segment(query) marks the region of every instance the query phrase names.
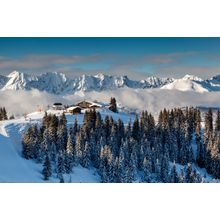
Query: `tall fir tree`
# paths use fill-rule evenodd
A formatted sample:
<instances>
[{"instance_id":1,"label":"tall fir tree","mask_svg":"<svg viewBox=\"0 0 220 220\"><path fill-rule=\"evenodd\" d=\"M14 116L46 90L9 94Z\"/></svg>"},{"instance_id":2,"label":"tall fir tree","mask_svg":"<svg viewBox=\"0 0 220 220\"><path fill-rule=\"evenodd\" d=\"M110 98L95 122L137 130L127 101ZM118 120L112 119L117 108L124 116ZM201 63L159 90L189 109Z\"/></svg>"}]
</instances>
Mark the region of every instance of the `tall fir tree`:
<instances>
[{"instance_id":1,"label":"tall fir tree","mask_svg":"<svg viewBox=\"0 0 220 220\"><path fill-rule=\"evenodd\" d=\"M172 183L179 183L179 177L177 172L175 163L174 163L171 170L170 175L169 182Z\"/></svg>"},{"instance_id":2,"label":"tall fir tree","mask_svg":"<svg viewBox=\"0 0 220 220\"><path fill-rule=\"evenodd\" d=\"M45 181L49 180L49 178L52 174L51 165L50 160L48 154L47 154L45 158L45 161L44 161L42 173Z\"/></svg>"}]
</instances>

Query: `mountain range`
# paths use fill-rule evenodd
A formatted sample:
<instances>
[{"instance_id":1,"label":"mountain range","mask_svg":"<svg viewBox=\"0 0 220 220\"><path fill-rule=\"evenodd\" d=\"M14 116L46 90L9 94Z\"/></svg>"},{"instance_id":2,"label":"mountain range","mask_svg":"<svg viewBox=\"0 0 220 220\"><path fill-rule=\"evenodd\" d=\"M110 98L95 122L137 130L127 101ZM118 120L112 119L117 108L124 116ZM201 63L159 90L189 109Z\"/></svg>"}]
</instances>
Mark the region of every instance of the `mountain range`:
<instances>
[{"instance_id":1,"label":"mountain range","mask_svg":"<svg viewBox=\"0 0 220 220\"><path fill-rule=\"evenodd\" d=\"M49 93L56 94L72 94L76 92L82 91L83 92L112 90L125 87L135 89L146 89L155 88L171 90L189 91L200 92L198 93L220 91L220 75L218 75L206 80L200 78L192 75L186 75L182 78L178 79L170 78L161 78L153 76L147 77L146 79L138 81L129 79L127 76L113 76L101 74L98 74L94 76L90 75L83 75L78 77L72 78L68 78L65 74L61 73L53 72L45 73L38 76L20 72L14 71L7 76L0 75L0 88L2 91L7 90L27 90L36 89L40 91L45 91Z\"/></svg>"}]
</instances>

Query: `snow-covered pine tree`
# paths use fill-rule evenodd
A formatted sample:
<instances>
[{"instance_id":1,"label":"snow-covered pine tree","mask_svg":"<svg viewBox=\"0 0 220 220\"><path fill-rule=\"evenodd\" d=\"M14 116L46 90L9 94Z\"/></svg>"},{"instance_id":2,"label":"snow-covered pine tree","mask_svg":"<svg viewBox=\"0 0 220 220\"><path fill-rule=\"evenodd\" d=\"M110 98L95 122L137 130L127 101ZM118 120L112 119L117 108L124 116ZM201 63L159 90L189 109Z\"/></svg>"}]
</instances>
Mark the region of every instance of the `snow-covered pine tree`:
<instances>
[{"instance_id":1,"label":"snow-covered pine tree","mask_svg":"<svg viewBox=\"0 0 220 220\"><path fill-rule=\"evenodd\" d=\"M179 177L177 172L175 163L174 162L170 173L169 182L172 183L178 183L179 181Z\"/></svg>"},{"instance_id":2,"label":"snow-covered pine tree","mask_svg":"<svg viewBox=\"0 0 220 220\"><path fill-rule=\"evenodd\" d=\"M64 121L66 120L62 119L57 129L57 151L64 151L66 150L67 142L67 134L68 134L66 125L62 123L66 122Z\"/></svg>"},{"instance_id":3,"label":"snow-covered pine tree","mask_svg":"<svg viewBox=\"0 0 220 220\"><path fill-rule=\"evenodd\" d=\"M220 178L220 133L218 133L215 137L213 141L213 143L211 149L208 149L210 155L209 156L211 157L210 162L211 163L209 167L209 172L213 174L215 177L216 178Z\"/></svg>"},{"instance_id":4,"label":"snow-covered pine tree","mask_svg":"<svg viewBox=\"0 0 220 220\"><path fill-rule=\"evenodd\" d=\"M197 148L197 154L196 161L198 165L202 168L205 166L205 151L203 143L201 136L201 114L199 109L196 110L196 114L195 118L196 116L195 125L196 123L195 133Z\"/></svg>"},{"instance_id":5,"label":"snow-covered pine tree","mask_svg":"<svg viewBox=\"0 0 220 220\"><path fill-rule=\"evenodd\" d=\"M46 118L45 125L46 123L46 127L48 130L48 136L50 143L54 142L55 144L57 141L57 130L59 121L57 116L55 115L48 115Z\"/></svg>"},{"instance_id":6,"label":"snow-covered pine tree","mask_svg":"<svg viewBox=\"0 0 220 220\"><path fill-rule=\"evenodd\" d=\"M61 173L59 177L60 183L64 183L63 173L62 175Z\"/></svg>"},{"instance_id":7,"label":"snow-covered pine tree","mask_svg":"<svg viewBox=\"0 0 220 220\"><path fill-rule=\"evenodd\" d=\"M140 133L140 129L138 116L136 115L135 119L133 123L132 130L132 137L137 141L139 141Z\"/></svg>"},{"instance_id":8,"label":"snow-covered pine tree","mask_svg":"<svg viewBox=\"0 0 220 220\"><path fill-rule=\"evenodd\" d=\"M90 145L88 141L86 141L85 144L84 148L82 152L81 165L86 168L88 168L90 165L90 160L91 158L90 151L91 153L90 149Z\"/></svg>"},{"instance_id":9,"label":"snow-covered pine tree","mask_svg":"<svg viewBox=\"0 0 220 220\"><path fill-rule=\"evenodd\" d=\"M151 176L152 170L150 161L145 157L143 163L143 175L142 182L150 183L151 181Z\"/></svg>"},{"instance_id":10,"label":"snow-covered pine tree","mask_svg":"<svg viewBox=\"0 0 220 220\"><path fill-rule=\"evenodd\" d=\"M39 145L38 130L36 126L34 125L35 126L30 126L24 134L22 138L22 153L24 158L27 159L37 159L39 151Z\"/></svg>"},{"instance_id":11,"label":"snow-covered pine tree","mask_svg":"<svg viewBox=\"0 0 220 220\"><path fill-rule=\"evenodd\" d=\"M220 131L220 111L218 110L216 115L215 126L215 134L218 134Z\"/></svg>"},{"instance_id":12,"label":"snow-covered pine tree","mask_svg":"<svg viewBox=\"0 0 220 220\"><path fill-rule=\"evenodd\" d=\"M119 154L119 142L118 133L117 124L114 123L111 128L111 131L109 139L109 144L111 148L111 151L114 157L118 156Z\"/></svg>"},{"instance_id":13,"label":"snow-covered pine tree","mask_svg":"<svg viewBox=\"0 0 220 220\"><path fill-rule=\"evenodd\" d=\"M48 150L50 143L48 132L48 128L45 128L43 133L43 137L41 146L40 150L39 157L38 156L39 161L42 161L43 159L46 155L47 153L48 155Z\"/></svg>"},{"instance_id":14,"label":"snow-covered pine tree","mask_svg":"<svg viewBox=\"0 0 220 220\"><path fill-rule=\"evenodd\" d=\"M160 178L162 182L167 183L169 179L169 160L168 155L167 153L163 155L161 161L161 165Z\"/></svg>"},{"instance_id":15,"label":"snow-covered pine tree","mask_svg":"<svg viewBox=\"0 0 220 220\"><path fill-rule=\"evenodd\" d=\"M213 115L212 110L210 107L208 111L205 115L205 124L204 139L205 145L207 145L208 141L212 138L213 132Z\"/></svg>"},{"instance_id":16,"label":"snow-covered pine tree","mask_svg":"<svg viewBox=\"0 0 220 220\"><path fill-rule=\"evenodd\" d=\"M120 119L118 119L117 127L118 129L118 140L119 144L118 142L119 146L120 146L122 142L122 139L126 138L125 137L125 130L123 121Z\"/></svg>"},{"instance_id":17,"label":"snow-covered pine tree","mask_svg":"<svg viewBox=\"0 0 220 220\"><path fill-rule=\"evenodd\" d=\"M192 183L193 181L193 177L192 176L193 172L192 167L190 163L189 162L186 168L185 181L187 183Z\"/></svg>"},{"instance_id":18,"label":"snow-covered pine tree","mask_svg":"<svg viewBox=\"0 0 220 220\"><path fill-rule=\"evenodd\" d=\"M31 157L31 151L30 147L29 140L31 130L30 128L23 134L22 141L22 154L25 159L30 159Z\"/></svg>"},{"instance_id":19,"label":"snow-covered pine tree","mask_svg":"<svg viewBox=\"0 0 220 220\"><path fill-rule=\"evenodd\" d=\"M106 146L102 147L100 155L100 168L99 166L100 171L101 181L104 183L113 182L114 178L113 165L114 163L112 154L109 146L105 145Z\"/></svg>"},{"instance_id":20,"label":"snow-covered pine tree","mask_svg":"<svg viewBox=\"0 0 220 220\"><path fill-rule=\"evenodd\" d=\"M125 150L123 146L123 144L120 149L120 151L118 161L118 168L117 171L119 172L114 174L118 176L118 182L122 183L125 182L126 182L126 177L125 162Z\"/></svg>"},{"instance_id":21,"label":"snow-covered pine tree","mask_svg":"<svg viewBox=\"0 0 220 220\"><path fill-rule=\"evenodd\" d=\"M162 181L161 178L161 164L159 160L160 159L156 159L155 169L156 179L157 182L161 182Z\"/></svg>"},{"instance_id":22,"label":"snow-covered pine tree","mask_svg":"<svg viewBox=\"0 0 220 220\"><path fill-rule=\"evenodd\" d=\"M125 129L125 136L128 140L131 136L132 134L131 124L131 121L129 121L129 122Z\"/></svg>"},{"instance_id":23,"label":"snow-covered pine tree","mask_svg":"<svg viewBox=\"0 0 220 220\"><path fill-rule=\"evenodd\" d=\"M65 173L65 161L63 152L60 151L58 154L57 159L56 172L57 170L57 176L60 180L61 176Z\"/></svg>"},{"instance_id":24,"label":"snow-covered pine tree","mask_svg":"<svg viewBox=\"0 0 220 220\"><path fill-rule=\"evenodd\" d=\"M68 138L66 150L65 155L65 167L66 173L71 173L72 171L73 166L75 161L75 156L73 150L73 146L72 139L70 133L68 133Z\"/></svg>"},{"instance_id":25,"label":"snow-covered pine tree","mask_svg":"<svg viewBox=\"0 0 220 220\"><path fill-rule=\"evenodd\" d=\"M211 174L212 174L212 169L213 171L212 167L213 163L212 165L212 153L214 146L214 139L212 138L208 140L207 143L206 148L205 167L208 173Z\"/></svg>"},{"instance_id":26,"label":"snow-covered pine tree","mask_svg":"<svg viewBox=\"0 0 220 220\"><path fill-rule=\"evenodd\" d=\"M181 168L179 178L179 183L185 183L185 177L183 168Z\"/></svg>"},{"instance_id":27,"label":"snow-covered pine tree","mask_svg":"<svg viewBox=\"0 0 220 220\"><path fill-rule=\"evenodd\" d=\"M59 121L59 125L63 125L65 128L67 124L67 120L65 115L64 112L63 112L61 116Z\"/></svg>"},{"instance_id":28,"label":"snow-covered pine tree","mask_svg":"<svg viewBox=\"0 0 220 220\"><path fill-rule=\"evenodd\" d=\"M50 161L48 154L46 154L45 161L44 161L42 173L45 181L49 180L49 178L52 174L51 164Z\"/></svg>"}]
</instances>

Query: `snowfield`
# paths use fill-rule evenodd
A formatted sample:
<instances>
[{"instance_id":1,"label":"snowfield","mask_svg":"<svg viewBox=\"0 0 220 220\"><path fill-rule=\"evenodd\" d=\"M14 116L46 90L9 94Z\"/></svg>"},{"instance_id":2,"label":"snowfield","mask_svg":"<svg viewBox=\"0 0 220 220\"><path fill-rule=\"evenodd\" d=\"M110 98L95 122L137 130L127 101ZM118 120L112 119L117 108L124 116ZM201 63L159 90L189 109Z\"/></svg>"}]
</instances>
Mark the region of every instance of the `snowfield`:
<instances>
[{"instance_id":1,"label":"snowfield","mask_svg":"<svg viewBox=\"0 0 220 220\"><path fill-rule=\"evenodd\" d=\"M17 119L4 121L0 121L0 182L23 182L34 183L43 182L41 171L42 171L42 164L37 164L31 160L27 160L22 157L22 143L21 145L22 134L28 127L30 124L41 123L41 120L44 115L44 112L34 112L29 114L28 114L26 120L24 117ZM91 183L100 182L100 178L96 170L92 168L88 169L84 168L79 165L79 166L73 168L73 173L69 175L64 175L65 182L86 183ZM112 116L115 121L121 118L126 125L130 120L133 121L134 119L134 115L124 114L126 113L120 113L116 114L107 109L100 112L103 118L108 115ZM67 122L69 126L73 124L76 118L79 124L82 124L83 120L84 114L74 115L66 114ZM59 115L61 115L62 111L49 110L48 113ZM59 179L54 175L50 178L49 182L59 182Z\"/></svg>"},{"instance_id":2,"label":"snowfield","mask_svg":"<svg viewBox=\"0 0 220 220\"><path fill-rule=\"evenodd\" d=\"M44 112L34 112L27 115L26 120L23 116L22 118L4 121L0 121L0 182L18 182L39 183L44 182L42 176L42 164L38 164L31 160L27 160L22 157L22 143L21 145L22 133L32 124L40 124L43 116L44 116ZM96 183L100 182L100 177L97 173L96 169L92 168L87 169L82 167L79 165L73 168L73 172L70 174L64 174L64 182L85 183ZM129 121L134 121L134 115L121 112L122 113L114 113L109 110L105 109L106 110L99 110L103 119L108 115L113 117L114 120L122 119L126 125ZM66 114L67 121L67 125L71 126L74 122L77 118L78 124L82 124L83 120L84 114L74 115ZM204 176L205 173L206 177L205 181L212 181L212 176L208 175L204 169L193 166L196 170ZM58 183L59 179L57 178L56 174L53 174L48 182ZM62 114L62 111L49 110L48 113L56 114L58 116ZM176 164L177 172L180 173L181 165ZM140 181L139 175L135 181L136 182ZM196 150L195 146L193 150L195 155Z\"/></svg>"}]
</instances>

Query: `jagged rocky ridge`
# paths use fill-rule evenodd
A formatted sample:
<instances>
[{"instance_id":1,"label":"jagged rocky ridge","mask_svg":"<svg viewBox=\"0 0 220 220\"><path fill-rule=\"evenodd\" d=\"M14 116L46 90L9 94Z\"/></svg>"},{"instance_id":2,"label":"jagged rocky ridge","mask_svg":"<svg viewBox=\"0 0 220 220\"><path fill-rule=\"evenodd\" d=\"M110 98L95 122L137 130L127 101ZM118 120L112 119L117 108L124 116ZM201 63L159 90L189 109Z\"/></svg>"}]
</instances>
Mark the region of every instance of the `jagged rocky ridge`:
<instances>
[{"instance_id":1,"label":"jagged rocky ridge","mask_svg":"<svg viewBox=\"0 0 220 220\"><path fill-rule=\"evenodd\" d=\"M130 79L126 76L112 76L100 74L94 76L88 75L83 75L72 79L68 78L65 74L53 72L47 73L42 74L37 76L19 72L18 71L14 71L7 76L0 75L0 90L26 90L37 89L41 91L45 91L54 94L72 94L81 91L85 92L94 91L99 91L112 90L125 87L135 89L142 89L157 88L173 90L203 92L220 91L220 75L212 77L212 78L205 80L195 76L187 75L182 78L178 79L168 78L160 78L152 76L140 81Z\"/></svg>"}]
</instances>

